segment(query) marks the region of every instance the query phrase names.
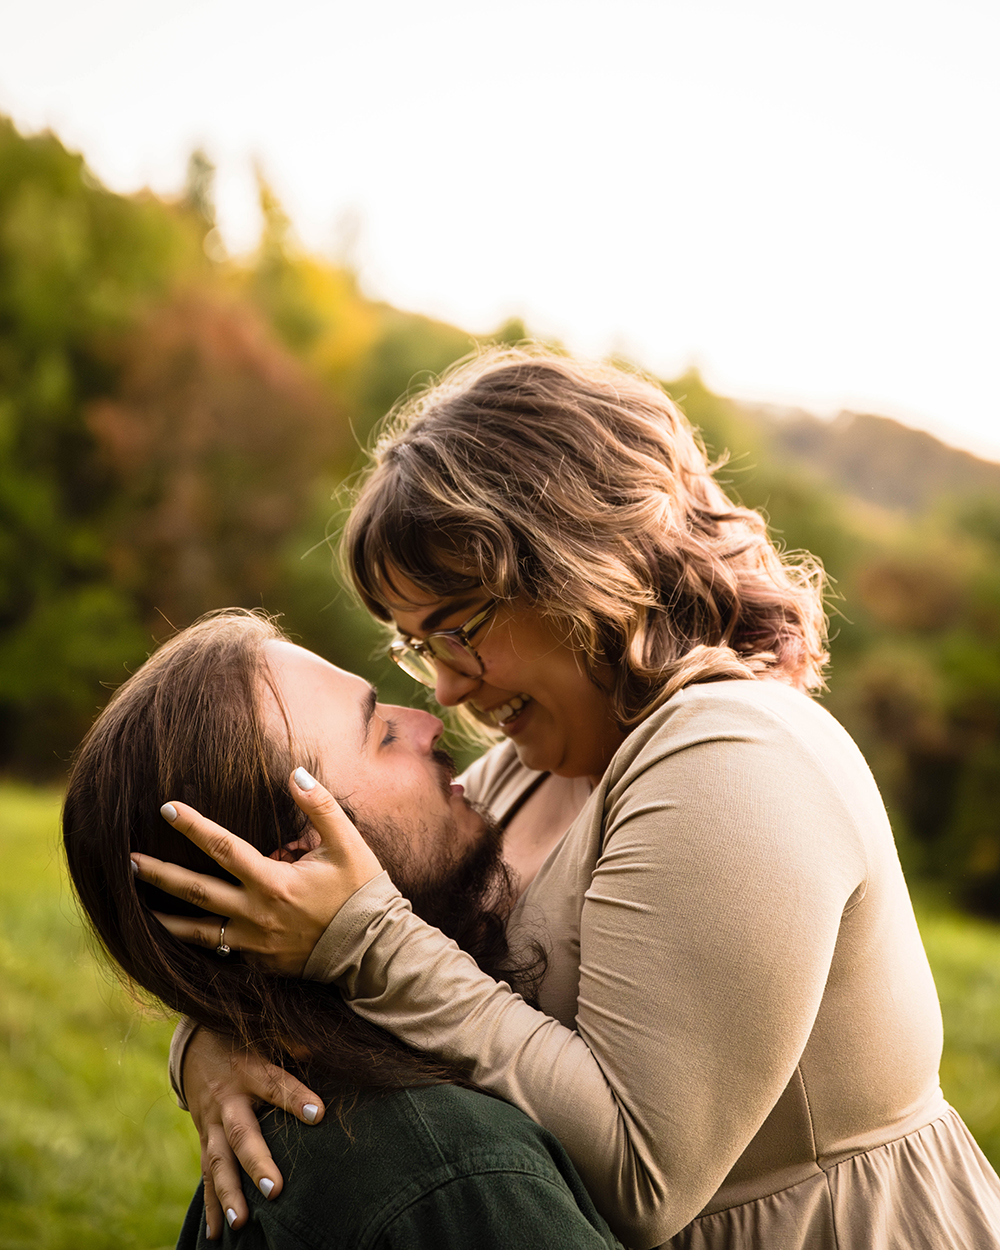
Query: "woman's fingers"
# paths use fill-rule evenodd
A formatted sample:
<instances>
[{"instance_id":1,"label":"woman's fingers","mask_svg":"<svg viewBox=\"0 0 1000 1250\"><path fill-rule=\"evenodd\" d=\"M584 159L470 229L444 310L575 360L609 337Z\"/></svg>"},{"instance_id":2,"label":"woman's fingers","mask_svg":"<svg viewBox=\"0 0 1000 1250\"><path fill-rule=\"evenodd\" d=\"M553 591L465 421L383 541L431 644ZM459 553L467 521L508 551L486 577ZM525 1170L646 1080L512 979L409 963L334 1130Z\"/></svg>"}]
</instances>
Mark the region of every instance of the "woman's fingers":
<instances>
[{"instance_id":1,"label":"woman's fingers","mask_svg":"<svg viewBox=\"0 0 1000 1250\"><path fill-rule=\"evenodd\" d=\"M164 819L245 885L260 879L268 860L246 841L203 816L190 806L177 802L168 802L163 804L160 810Z\"/></svg>"},{"instance_id":2,"label":"woman's fingers","mask_svg":"<svg viewBox=\"0 0 1000 1250\"><path fill-rule=\"evenodd\" d=\"M202 1157L203 1189L207 1239L212 1240L221 1239L224 1219L223 1210L215 1190L210 1171L207 1166L207 1158L203 1148Z\"/></svg>"},{"instance_id":3,"label":"woman's fingers","mask_svg":"<svg viewBox=\"0 0 1000 1250\"><path fill-rule=\"evenodd\" d=\"M220 1216L228 1206L239 1213L244 1207L233 1204L240 1178L238 1163L230 1143L230 1135L239 1146L250 1177L267 1197L281 1191L281 1176L260 1133L255 1111L258 1102L275 1101L309 1124L322 1117L323 1104L310 1090L290 1075L228 1039L203 1028L197 1030L187 1046L181 1075L188 1105L202 1145L203 1175L218 1196Z\"/></svg>"},{"instance_id":4,"label":"woman's fingers","mask_svg":"<svg viewBox=\"0 0 1000 1250\"><path fill-rule=\"evenodd\" d=\"M220 947L224 934L224 943L231 952L251 950L250 945L240 945L239 936L230 920L219 917L196 918L184 917L166 913L153 912L154 917L175 937L186 943L213 949Z\"/></svg>"},{"instance_id":5,"label":"woman's fingers","mask_svg":"<svg viewBox=\"0 0 1000 1250\"><path fill-rule=\"evenodd\" d=\"M247 1062L245 1073L248 1092L258 1101L279 1108L303 1122L311 1125L319 1123L325 1114L325 1107L322 1100L307 1086L279 1066L252 1057ZM250 1175L256 1175L253 1169L244 1165ZM238 1155L243 1162L243 1155L237 1150Z\"/></svg>"},{"instance_id":6,"label":"woman's fingers","mask_svg":"<svg viewBox=\"0 0 1000 1250\"><path fill-rule=\"evenodd\" d=\"M132 857L140 878L214 915L193 917L157 917L179 939L211 949L221 944L217 936L223 917L227 917L226 946L250 952L265 966L286 975L301 976L314 946L344 902L382 871L381 864L332 795L303 769L296 769L291 783L292 795L309 818L313 831L308 844L315 847L289 862L265 856L245 842L180 802L163 804L163 817L241 882L242 887L134 852Z\"/></svg>"},{"instance_id":7,"label":"woman's fingers","mask_svg":"<svg viewBox=\"0 0 1000 1250\"><path fill-rule=\"evenodd\" d=\"M235 915L245 906L245 893L242 889L216 877L198 873L169 862L161 861L147 855L132 851L131 857L141 880L202 909L224 915Z\"/></svg>"},{"instance_id":8,"label":"woman's fingers","mask_svg":"<svg viewBox=\"0 0 1000 1250\"><path fill-rule=\"evenodd\" d=\"M219 1121L207 1125L207 1144L203 1151L207 1177L217 1197L219 1211L224 1213L230 1227L241 1227L248 1212L240 1184L239 1165L268 1200L276 1199L283 1189L283 1177L273 1158L261 1131L255 1108L256 1100L278 1107L308 1124L318 1123L325 1113L322 1101L298 1080L274 1065L248 1058L244 1062L243 1072L246 1094L226 1096L219 1104Z\"/></svg>"},{"instance_id":9,"label":"woman's fingers","mask_svg":"<svg viewBox=\"0 0 1000 1250\"><path fill-rule=\"evenodd\" d=\"M290 791L297 805L309 817L311 825L320 836L321 845L314 854L320 854L351 874L344 883L353 887L343 896L343 900L382 871L382 866L355 826L329 791L303 768L299 767L291 774Z\"/></svg>"},{"instance_id":10,"label":"woman's fingers","mask_svg":"<svg viewBox=\"0 0 1000 1250\"><path fill-rule=\"evenodd\" d=\"M216 1237L222 1233L221 1218L225 1219L229 1226L235 1228L242 1227L248 1217L248 1209L241 1185L239 1167L222 1125L215 1123L208 1127L207 1133L202 1143L202 1163L203 1175L206 1179L206 1194L210 1185L216 1198L218 1215L208 1220ZM252 1106L247 1102L246 1113L257 1123Z\"/></svg>"},{"instance_id":11,"label":"woman's fingers","mask_svg":"<svg viewBox=\"0 0 1000 1250\"><path fill-rule=\"evenodd\" d=\"M255 1107L264 1102L283 1109L309 1125L322 1120L325 1105L306 1085L263 1058L206 1029L198 1029L189 1042L183 1063L183 1084L191 1114L200 1136L205 1193L206 1221L212 1240L222 1236L223 1221L240 1228L247 1218L247 1207L241 1185L240 1164L266 1198L274 1199L281 1191L284 1182L260 1130Z\"/></svg>"},{"instance_id":12,"label":"woman's fingers","mask_svg":"<svg viewBox=\"0 0 1000 1250\"><path fill-rule=\"evenodd\" d=\"M222 1106L222 1120L228 1146L246 1173L264 1196L270 1200L276 1199L283 1189L283 1177L273 1158L261 1130L257 1115L252 1108L245 1108L234 1101ZM299 1099L287 1109L308 1123L302 1113L303 1106L308 1104L316 1108L318 1115L321 1104L312 1101L308 1097ZM276 1096L275 1106L281 1105Z\"/></svg>"}]
</instances>

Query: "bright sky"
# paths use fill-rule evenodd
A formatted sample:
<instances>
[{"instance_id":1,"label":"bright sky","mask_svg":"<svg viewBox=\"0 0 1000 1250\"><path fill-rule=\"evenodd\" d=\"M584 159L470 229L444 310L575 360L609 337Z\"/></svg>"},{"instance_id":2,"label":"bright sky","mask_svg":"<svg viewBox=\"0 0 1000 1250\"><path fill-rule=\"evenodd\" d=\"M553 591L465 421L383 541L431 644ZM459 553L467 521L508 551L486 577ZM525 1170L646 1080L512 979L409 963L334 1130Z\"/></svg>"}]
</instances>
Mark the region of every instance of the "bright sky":
<instances>
[{"instance_id":1,"label":"bright sky","mask_svg":"<svg viewBox=\"0 0 1000 1250\"><path fill-rule=\"evenodd\" d=\"M0 107L26 131L51 126L115 190L179 191L189 151L200 143L218 165L219 224L233 252L252 247L259 226L251 163L259 158L308 247L337 256L348 245L370 293L484 333L512 315L588 354L619 350L667 377L695 362L713 388L739 397L803 404L824 414L846 407L890 414L999 459L1000 6L993 0L544 0L282 0L0 0Z\"/></svg>"}]
</instances>

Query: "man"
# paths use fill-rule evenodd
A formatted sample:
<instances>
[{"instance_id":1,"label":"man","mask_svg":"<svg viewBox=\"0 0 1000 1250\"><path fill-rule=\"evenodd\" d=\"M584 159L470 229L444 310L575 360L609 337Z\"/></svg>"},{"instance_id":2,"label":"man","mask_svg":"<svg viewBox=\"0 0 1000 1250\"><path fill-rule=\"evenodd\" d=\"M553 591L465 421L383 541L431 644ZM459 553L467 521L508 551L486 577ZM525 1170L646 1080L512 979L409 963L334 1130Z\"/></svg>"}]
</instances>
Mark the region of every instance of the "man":
<instances>
[{"instance_id":1,"label":"man","mask_svg":"<svg viewBox=\"0 0 1000 1250\"><path fill-rule=\"evenodd\" d=\"M617 1246L557 1140L511 1105L460 1084L436 1082L373 1094L362 1089L342 1118L330 1114L310 1128L300 1100L304 1088L288 1076L281 1096L268 1098L295 1110L299 1118L271 1111L262 1120L263 1139L250 1144L252 1178L235 1167L220 1124L202 1126L208 1193L198 1189L177 1245L189 1250L222 1236L224 1244L287 1250L298 1247L395 1249L552 1247L576 1250ZM500 832L466 803L449 758L437 749L442 723L426 712L380 705L370 684L289 643L274 630L259 648L256 711L274 752L307 762L348 810L376 854L420 914L477 953L495 975L503 975L506 957L501 924L510 900L509 880L500 859ZM247 950L240 919L185 917L159 910L158 918L175 936L210 948ZM141 882L193 902L191 871L138 852L132 855ZM323 853L308 828L273 853L275 881ZM231 1045L200 1029L193 1037L188 1061L214 1054L222 1082L234 1052ZM257 1123L248 1102L225 1127L232 1138L255 1139ZM199 819L190 807L168 804L167 820L187 834ZM240 876L238 860L261 855L240 838L231 838L231 870ZM219 898L199 896L201 910L220 913L233 886L219 880ZM190 1029L182 1030L175 1046L174 1083L181 1095L181 1067ZM528 984L514 967L508 977L522 989ZM310 775L299 770L295 780L306 790ZM302 939L306 954L315 938L307 932ZM273 1070L259 1060L263 1083ZM229 617L224 627L238 630L238 618Z\"/></svg>"}]
</instances>

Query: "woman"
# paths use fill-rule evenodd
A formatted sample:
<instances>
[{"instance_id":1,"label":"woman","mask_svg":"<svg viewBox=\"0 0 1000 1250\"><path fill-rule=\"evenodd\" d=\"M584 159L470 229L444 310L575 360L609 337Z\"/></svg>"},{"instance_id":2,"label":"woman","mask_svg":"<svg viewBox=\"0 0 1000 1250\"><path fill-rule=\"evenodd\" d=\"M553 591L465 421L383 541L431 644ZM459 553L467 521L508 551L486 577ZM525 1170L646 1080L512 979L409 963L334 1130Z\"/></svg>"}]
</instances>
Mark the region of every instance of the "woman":
<instances>
[{"instance_id":1,"label":"woman","mask_svg":"<svg viewBox=\"0 0 1000 1250\"><path fill-rule=\"evenodd\" d=\"M243 855L271 856L274 868L313 863L321 852L292 799L311 779L298 769L287 787L292 758L309 757L313 769L336 785L352 752L352 728L341 734L337 717L368 684L291 645L270 621L251 613L227 612L193 625L157 652L114 696L77 753L62 815L64 842L74 887L99 938L126 977L164 1003L226 1036L259 1067L278 1062L309 1075L339 1110L306 1135L293 1121L268 1125L269 1145L295 1182L296 1203L277 1203L281 1178L246 1187L254 1218L238 1235L243 1250L359 1250L462 1249L474 1220L478 1244L494 1250L609 1248L616 1246L557 1142L512 1106L472 1090L465 1070L405 1047L348 1009L340 995L313 982L276 975L228 950L203 950L175 941L154 915L179 912L176 900L137 880L131 865L137 855L154 853L217 874L218 868L162 819L155 795L165 787L244 830ZM502 931L511 896L493 832L470 811L460 813L469 848L461 860L442 859L434 876L413 873L403 847L377 818L385 804L373 768L349 767L357 801L356 819L400 880L409 878L415 906L438 920L486 968L528 991L532 969L511 962ZM442 724L425 712L375 706L372 720L392 717L402 746L386 764L437 819L423 822L425 860L435 859L428 839L456 828L450 762L435 748ZM210 1195L197 1194L178 1244L184 1250L228 1233ZM334 727L317 734L311 720Z\"/></svg>"},{"instance_id":2,"label":"woman","mask_svg":"<svg viewBox=\"0 0 1000 1250\"><path fill-rule=\"evenodd\" d=\"M502 352L473 363L415 402L380 448L345 535L349 565L366 606L398 630L392 657L466 717L499 729L507 740L472 771L467 792L507 821L506 854L527 887L508 928L513 943L540 937L549 962L536 1010L484 975L461 968L443 937L411 915L385 875L332 871L322 893L298 903L310 933L329 922L315 949L287 923L267 940L308 977L337 984L359 1014L448 1060L469 1064L477 1082L514 1102L560 1138L613 1230L632 1247L931 1248L1000 1246L1000 1182L939 1090L940 1012L880 798L854 743L805 692L819 686L824 656L820 576L813 562L783 560L768 540L762 518L727 501L687 423L658 387L632 375L541 354ZM266 873L226 913L242 948L265 949L252 914L270 908ZM189 889L193 879L165 865L143 863L144 875L171 890ZM312 823L353 838L324 795ZM205 1089L207 1061L193 1051L184 1073L188 1088ZM211 941L209 927L178 921L173 931L190 941ZM201 821L185 812L183 829L203 844Z\"/></svg>"}]
</instances>

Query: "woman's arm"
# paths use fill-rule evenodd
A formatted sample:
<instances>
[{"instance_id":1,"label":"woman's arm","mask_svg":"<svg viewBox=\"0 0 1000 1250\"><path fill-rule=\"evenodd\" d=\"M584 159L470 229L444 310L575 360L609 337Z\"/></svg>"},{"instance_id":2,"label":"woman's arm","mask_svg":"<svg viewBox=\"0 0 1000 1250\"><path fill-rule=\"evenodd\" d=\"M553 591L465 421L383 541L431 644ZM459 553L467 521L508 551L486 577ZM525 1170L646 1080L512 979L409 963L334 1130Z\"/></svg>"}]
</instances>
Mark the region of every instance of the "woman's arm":
<instances>
[{"instance_id":1,"label":"woman's arm","mask_svg":"<svg viewBox=\"0 0 1000 1250\"><path fill-rule=\"evenodd\" d=\"M770 1112L795 1070L821 1001L844 908L865 876L865 856L850 811L821 761L773 716L734 723L730 706L720 724L705 714L636 732L601 788L593 818L599 855L581 902L579 985L575 1029L544 1015L478 971L473 961L417 917L384 877L365 886L342 908L310 958L305 974L336 981L356 1010L416 1046L471 1065L474 1080L515 1103L560 1138L608 1222L627 1244L660 1244L700 1212Z\"/></svg>"}]
</instances>

